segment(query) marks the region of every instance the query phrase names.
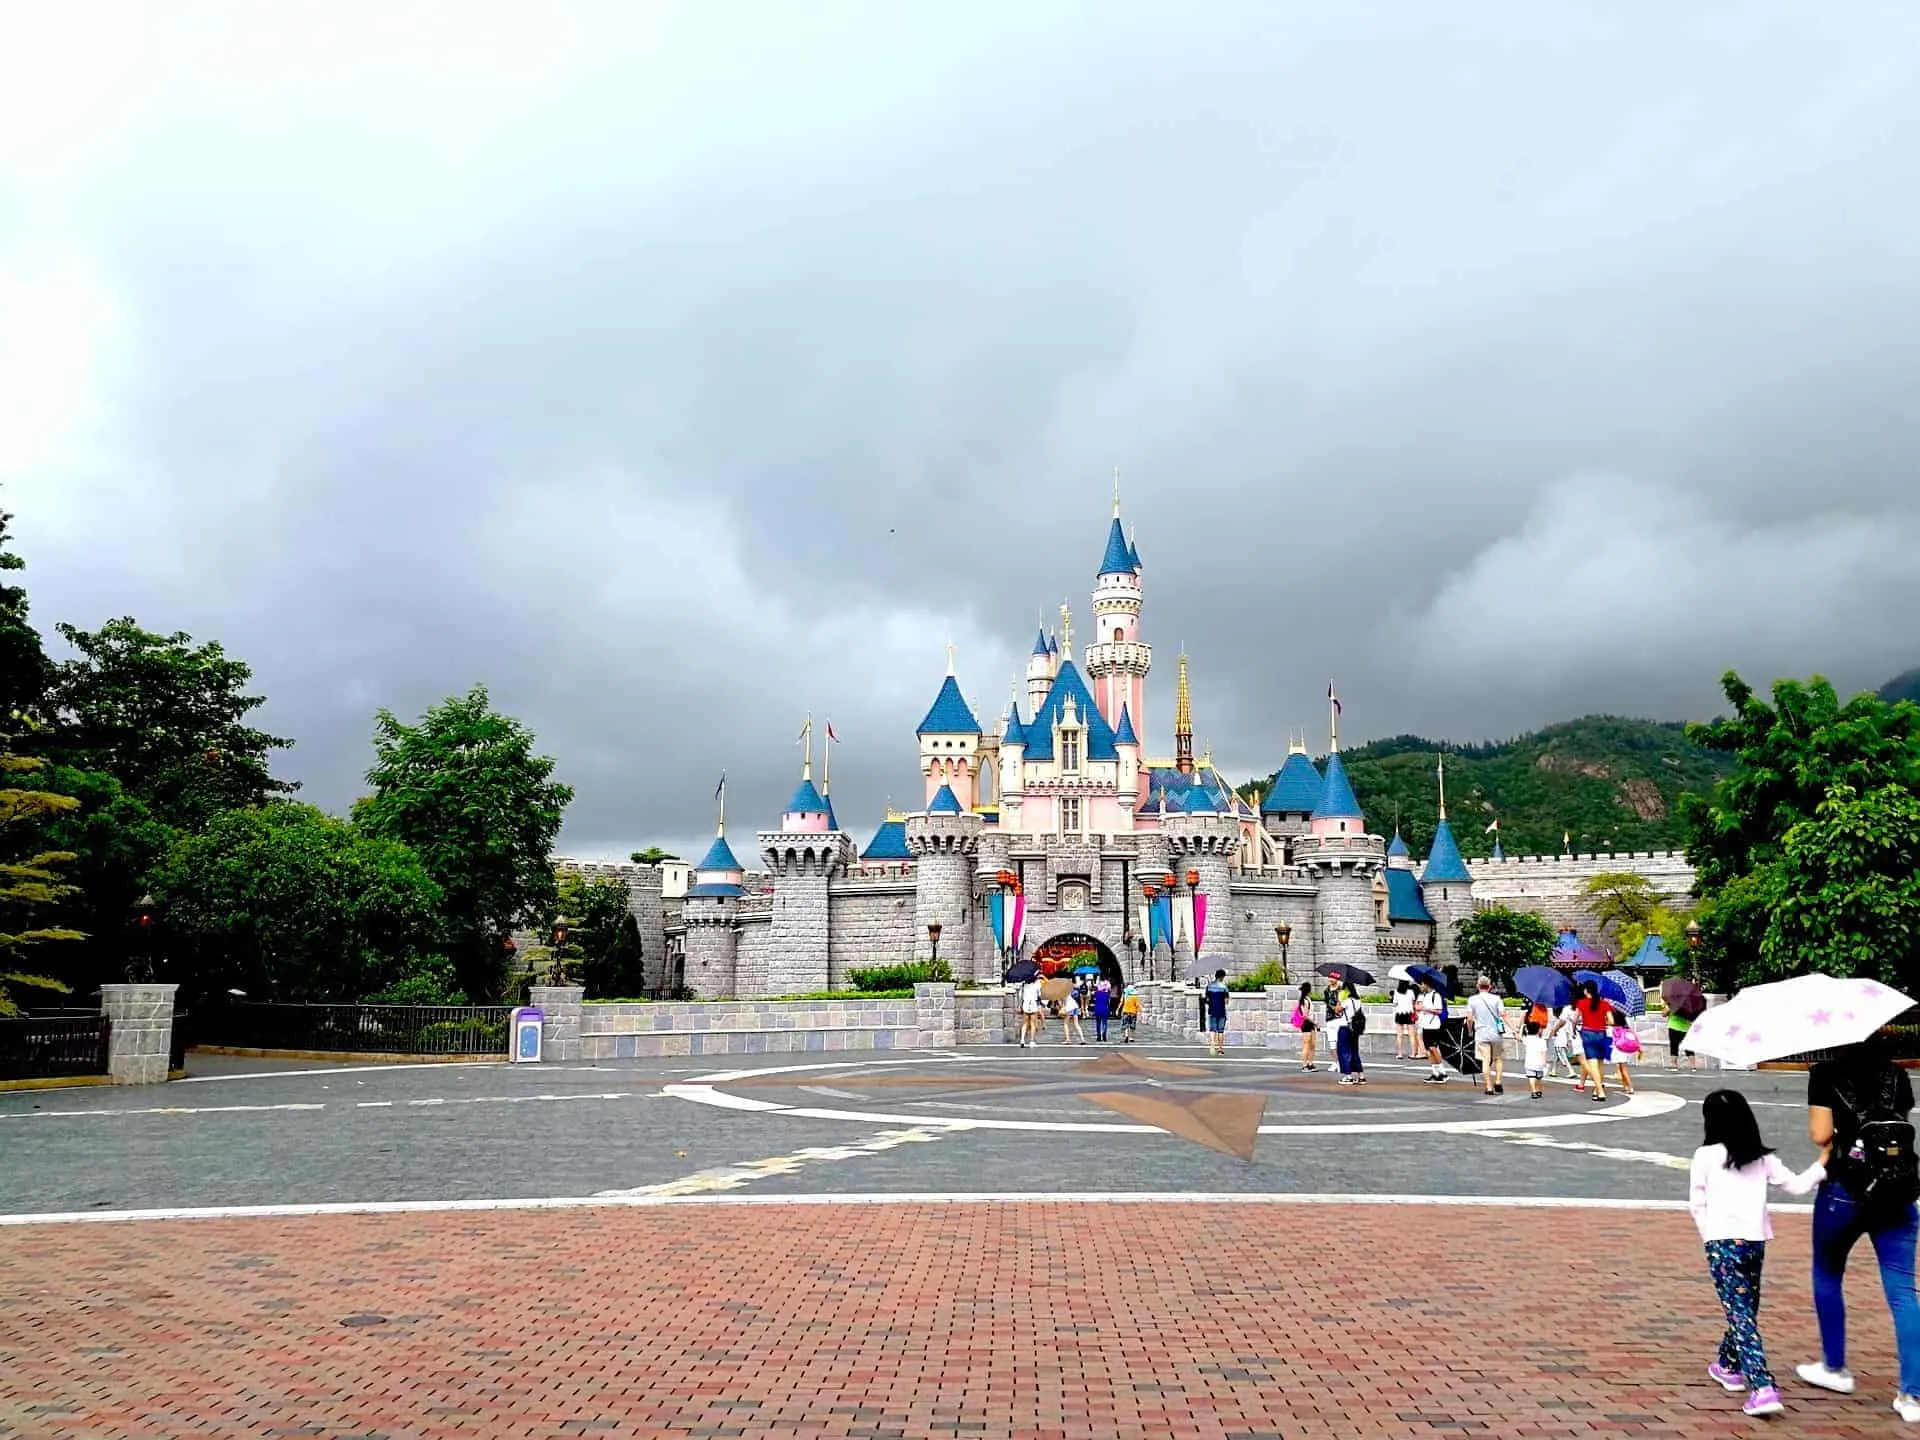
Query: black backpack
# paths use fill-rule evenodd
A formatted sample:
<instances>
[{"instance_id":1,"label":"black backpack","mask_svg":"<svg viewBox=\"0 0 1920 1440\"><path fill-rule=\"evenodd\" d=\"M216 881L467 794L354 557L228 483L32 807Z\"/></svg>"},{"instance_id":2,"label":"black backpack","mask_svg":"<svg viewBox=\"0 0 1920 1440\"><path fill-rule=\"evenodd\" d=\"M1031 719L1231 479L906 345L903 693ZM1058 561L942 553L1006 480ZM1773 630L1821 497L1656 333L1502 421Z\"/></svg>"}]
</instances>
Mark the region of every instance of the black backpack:
<instances>
[{"instance_id":1,"label":"black backpack","mask_svg":"<svg viewBox=\"0 0 1920 1440\"><path fill-rule=\"evenodd\" d=\"M1863 1106L1845 1087L1836 1087L1836 1092L1856 1120L1855 1136L1847 1157L1851 1173L1846 1179L1860 1210L1861 1221L1870 1231L1900 1218L1920 1197L1920 1156L1916 1156L1914 1124L1900 1116L1893 1103L1898 1079L1890 1072L1881 1080L1881 1092L1871 1104Z\"/></svg>"},{"instance_id":2,"label":"black backpack","mask_svg":"<svg viewBox=\"0 0 1920 1440\"><path fill-rule=\"evenodd\" d=\"M1367 1023L1366 1011L1363 1005L1356 1005L1355 1009L1348 1022L1351 1031L1356 1040L1366 1033Z\"/></svg>"}]
</instances>

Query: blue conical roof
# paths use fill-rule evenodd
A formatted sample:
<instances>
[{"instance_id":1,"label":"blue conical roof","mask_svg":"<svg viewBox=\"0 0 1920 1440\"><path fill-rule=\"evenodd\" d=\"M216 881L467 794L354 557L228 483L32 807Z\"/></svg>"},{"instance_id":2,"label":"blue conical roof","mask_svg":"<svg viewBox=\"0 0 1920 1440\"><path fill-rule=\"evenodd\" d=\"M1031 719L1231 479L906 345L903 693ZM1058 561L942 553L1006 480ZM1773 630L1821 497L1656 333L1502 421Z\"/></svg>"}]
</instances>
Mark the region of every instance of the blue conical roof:
<instances>
[{"instance_id":1,"label":"blue conical roof","mask_svg":"<svg viewBox=\"0 0 1920 1440\"><path fill-rule=\"evenodd\" d=\"M870 843L862 853L862 860L891 861L906 861L914 858L906 840L903 820L887 820L878 830Z\"/></svg>"},{"instance_id":2,"label":"blue conical roof","mask_svg":"<svg viewBox=\"0 0 1920 1440\"><path fill-rule=\"evenodd\" d=\"M1098 574L1102 576L1110 574L1131 575L1135 568L1135 562L1120 520L1116 515L1112 520L1104 554Z\"/></svg>"},{"instance_id":3,"label":"blue conical roof","mask_svg":"<svg viewBox=\"0 0 1920 1440\"><path fill-rule=\"evenodd\" d=\"M828 821L829 830L835 832L841 831L836 817L830 795L823 793L822 798Z\"/></svg>"},{"instance_id":4,"label":"blue conical roof","mask_svg":"<svg viewBox=\"0 0 1920 1440\"><path fill-rule=\"evenodd\" d=\"M1132 568L1136 571L1143 569L1137 546L1130 537L1128 544L1128 550L1129 558Z\"/></svg>"},{"instance_id":5,"label":"blue conical roof","mask_svg":"<svg viewBox=\"0 0 1920 1440\"><path fill-rule=\"evenodd\" d=\"M1422 873L1422 883L1454 883L1471 884L1472 877L1463 860L1449 825L1444 818L1438 822L1427 861Z\"/></svg>"},{"instance_id":6,"label":"blue conical roof","mask_svg":"<svg viewBox=\"0 0 1920 1440\"><path fill-rule=\"evenodd\" d=\"M1026 758L1031 761L1048 762L1054 759L1053 729L1060 720L1068 698L1073 700L1078 718L1085 727L1086 749L1085 758L1090 761L1111 762L1119 759L1115 750L1116 737L1097 707L1074 663L1069 660L1062 663L1047 696L1026 728L1027 745Z\"/></svg>"},{"instance_id":7,"label":"blue conical roof","mask_svg":"<svg viewBox=\"0 0 1920 1440\"><path fill-rule=\"evenodd\" d=\"M1059 652L1059 643L1057 634L1049 634L1048 639L1048 654L1055 657Z\"/></svg>"},{"instance_id":8,"label":"blue conical roof","mask_svg":"<svg viewBox=\"0 0 1920 1440\"><path fill-rule=\"evenodd\" d=\"M982 731L970 708L962 696L954 676L949 674L945 678L933 704L918 728L917 734L963 734L980 735Z\"/></svg>"},{"instance_id":9,"label":"blue conical roof","mask_svg":"<svg viewBox=\"0 0 1920 1440\"><path fill-rule=\"evenodd\" d=\"M955 794L948 785L943 784L929 804L927 813L931 815L958 815L963 813L962 808Z\"/></svg>"},{"instance_id":10,"label":"blue conical roof","mask_svg":"<svg viewBox=\"0 0 1920 1440\"><path fill-rule=\"evenodd\" d=\"M1278 772L1261 805L1262 814L1311 814L1319 804L1324 785L1322 774L1305 753L1296 751L1290 754Z\"/></svg>"},{"instance_id":11,"label":"blue conical roof","mask_svg":"<svg viewBox=\"0 0 1920 1440\"><path fill-rule=\"evenodd\" d=\"M1003 745L1024 745L1025 741L1024 725L1021 720L1017 700L1010 709L1002 739Z\"/></svg>"},{"instance_id":12,"label":"blue conical roof","mask_svg":"<svg viewBox=\"0 0 1920 1440\"><path fill-rule=\"evenodd\" d=\"M744 868L734 855L724 836L717 836L707 853L695 868L696 872L717 871L740 871Z\"/></svg>"},{"instance_id":13,"label":"blue conical roof","mask_svg":"<svg viewBox=\"0 0 1920 1440\"><path fill-rule=\"evenodd\" d=\"M1410 857L1410 849L1397 827L1385 853L1391 858L1397 858Z\"/></svg>"},{"instance_id":14,"label":"blue conical roof","mask_svg":"<svg viewBox=\"0 0 1920 1440\"><path fill-rule=\"evenodd\" d=\"M1042 628L1038 631L1035 645L1031 653L1035 655L1046 656L1051 654L1051 650L1045 630Z\"/></svg>"},{"instance_id":15,"label":"blue conical roof","mask_svg":"<svg viewBox=\"0 0 1920 1440\"><path fill-rule=\"evenodd\" d=\"M1138 746L1139 742L1132 725L1129 706L1124 701L1119 723L1114 733L1114 745L1127 744Z\"/></svg>"},{"instance_id":16,"label":"blue conical roof","mask_svg":"<svg viewBox=\"0 0 1920 1440\"><path fill-rule=\"evenodd\" d=\"M820 813L828 808L810 778L803 778L786 809L787 814L804 813Z\"/></svg>"},{"instance_id":17,"label":"blue conical roof","mask_svg":"<svg viewBox=\"0 0 1920 1440\"><path fill-rule=\"evenodd\" d=\"M1313 812L1313 818L1364 819L1363 814L1355 796L1338 752L1329 755L1319 800Z\"/></svg>"},{"instance_id":18,"label":"blue conical roof","mask_svg":"<svg viewBox=\"0 0 1920 1440\"><path fill-rule=\"evenodd\" d=\"M1492 847L1491 860L1500 861L1505 859L1503 848L1497 836L1496 837Z\"/></svg>"}]
</instances>

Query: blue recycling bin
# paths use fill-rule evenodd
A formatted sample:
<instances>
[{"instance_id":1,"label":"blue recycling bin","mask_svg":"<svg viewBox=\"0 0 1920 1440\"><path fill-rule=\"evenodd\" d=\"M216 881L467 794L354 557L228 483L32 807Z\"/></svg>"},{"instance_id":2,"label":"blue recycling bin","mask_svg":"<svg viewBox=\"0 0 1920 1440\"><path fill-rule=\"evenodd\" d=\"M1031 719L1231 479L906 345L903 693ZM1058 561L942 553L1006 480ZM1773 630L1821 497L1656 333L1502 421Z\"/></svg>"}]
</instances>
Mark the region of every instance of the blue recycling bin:
<instances>
[{"instance_id":1,"label":"blue recycling bin","mask_svg":"<svg viewBox=\"0 0 1920 1440\"><path fill-rule=\"evenodd\" d=\"M511 1058L514 1063L537 1063L542 1061L542 1031L544 1016L541 1009L534 1007L516 1007L510 1017L510 1030L512 1041Z\"/></svg>"}]
</instances>

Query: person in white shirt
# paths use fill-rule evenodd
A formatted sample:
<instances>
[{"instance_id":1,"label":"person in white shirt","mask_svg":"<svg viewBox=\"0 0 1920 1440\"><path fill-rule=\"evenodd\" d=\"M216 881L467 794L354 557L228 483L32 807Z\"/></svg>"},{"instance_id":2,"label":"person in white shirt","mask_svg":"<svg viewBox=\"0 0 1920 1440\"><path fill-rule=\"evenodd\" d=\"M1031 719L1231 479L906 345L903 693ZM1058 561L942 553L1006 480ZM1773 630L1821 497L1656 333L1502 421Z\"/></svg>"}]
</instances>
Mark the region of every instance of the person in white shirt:
<instances>
[{"instance_id":1,"label":"person in white shirt","mask_svg":"<svg viewBox=\"0 0 1920 1440\"><path fill-rule=\"evenodd\" d=\"M1493 991L1493 983L1490 977L1483 975L1478 978L1476 993L1467 1004L1467 1024L1475 1044L1476 1056L1482 1068L1484 1094L1491 1096L1503 1094L1505 1021L1502 1001Z\"/></svg>"},{"instance_id":2,"label":"person in white shirt","mask_svg":"<svg viewBox=\"0 0 1920 1440\"><path fill-rule=\"evenodd\" d=\"M1447 1006L1445 998L1430 981L1422 980L1415 1001L1416 1016L1421 1039L1430 1063L1430 1072L1425 1081L1430 1084L1444 1084L1447 1078L1446 1068L1441 1056L1440 1044Z\"/></svg>"},{"instance_id":3,"label":"person in white shirt","mask_svg":"<svg viewBox=\"0 0 1920 1440\"><path fill-rule=\"evenodd\" d=\"M1576 1078L1578 1090L1584 1087L1584 1078L1573 1057L1579 1042L1577 1021L1570 1004L1563 1007L1548 1031L1551 1059L1560 1072L1559 1078Z\"/></svg>"},{"instance_id":4,"label":"person in white shirt","mask_svg":"<svg viewBox=\"0 0 1920 1440\"><path fill-rule=\"evenodd\" d=\"M1797 1174L1788 1170L1763 1141L1749 1102L1738 1092L1724 1089L1712 1092L1701 1102L1705 1144L1693 1154L1690 1169L1689 1209L1705 1247L1709 1268L1728 1323L1716 1361L1708 1366L1707 1375L1729 1392L1749 1391L1743 1410L1750 1416L1773 1415L1785 1409L1767 1363L1757 1323L1766 1242L1772 1238L1767 1187L1777 1185L1794 1194L1810 1193L1826 1175L1820 1162Z\"/></svg>"},{"instance_id":5,"label":"person in white shirt","mask_svg":"<svg viewBox=\"0 0 1920 1440\"><path fill-rule=\"evenodd\" d=\"M1537 1020L1526 1021L1522 1042L1523 1064L1531 1098L1539 1100L1544 1098L1543 1085L1548 1063L1548 1040Z\"/></svg>"},{"instance_id":6,"label":"person in white shirt","mask_svg":"<svg viewBox=\"0 0 1920 1440\"><path fill-rule=\"evenodd\" d=\"M1020 1044L1023 1049L1039 1043L1043 1021L1043 1011L1041 982L1037 975L1020 986L1019 1001L1021 1016Z\"/></svg>"}]
</instances>

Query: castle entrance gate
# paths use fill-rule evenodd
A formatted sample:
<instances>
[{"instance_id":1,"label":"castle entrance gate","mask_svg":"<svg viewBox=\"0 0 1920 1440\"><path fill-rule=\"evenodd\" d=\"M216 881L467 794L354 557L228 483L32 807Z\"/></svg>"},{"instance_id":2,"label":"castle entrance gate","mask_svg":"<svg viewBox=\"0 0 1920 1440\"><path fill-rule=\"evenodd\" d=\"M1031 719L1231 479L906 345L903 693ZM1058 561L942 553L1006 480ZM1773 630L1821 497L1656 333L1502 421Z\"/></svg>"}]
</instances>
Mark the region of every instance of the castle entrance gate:
<instances>
[{"instance_id":1,"label":"castle entrance gate","mask_svg":"<svg viewBox=\"0 0 1920 1440\"><path fill-rule=\"evenodd\" d=\"M1065 961L1069 970L1091 964L1097 968L1100 975L1118 988L1125 984L1124 972L1113 950L1095 936L1077 932L1068 932L1056 936L1035 947L1031 957L1036 961Z\"/></svg>"}]
</instances>

